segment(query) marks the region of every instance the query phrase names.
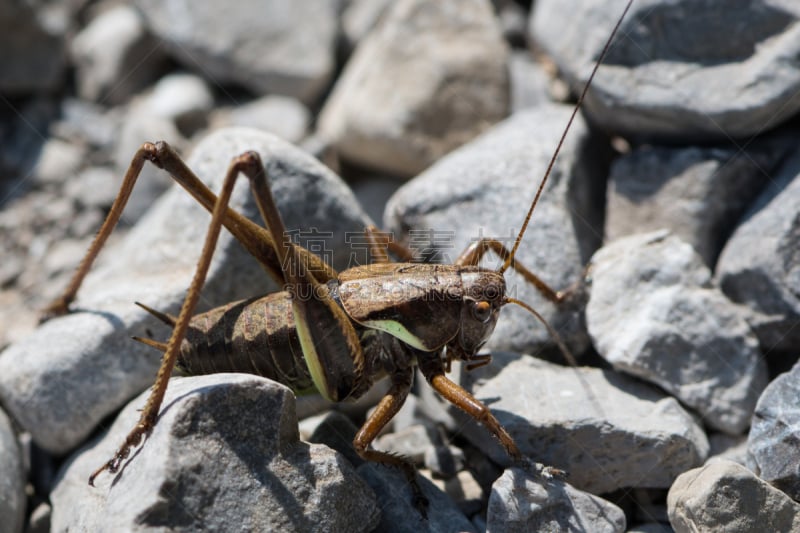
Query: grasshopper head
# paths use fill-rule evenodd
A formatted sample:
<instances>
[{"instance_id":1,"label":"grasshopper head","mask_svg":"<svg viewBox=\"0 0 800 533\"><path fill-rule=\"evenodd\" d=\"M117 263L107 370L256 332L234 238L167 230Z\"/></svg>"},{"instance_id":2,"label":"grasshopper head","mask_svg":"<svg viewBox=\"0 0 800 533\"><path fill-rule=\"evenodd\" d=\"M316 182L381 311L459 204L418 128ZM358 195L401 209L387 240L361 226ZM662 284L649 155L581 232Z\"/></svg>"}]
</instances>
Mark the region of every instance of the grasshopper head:
<instances>
[{"instance_id":1,"label":"grasshopper head","mask_svg":"<svg viewBox=\"0 0 800 533\"><path fill-rule=\"evenodd\" d=\"M506 284L503 275L497 272L479 269L462 273L463 300L458 334L448 344L448 358L469 361L484 360L475 357L478 351L486 342L494 331L499 315L500 308L506 303Z\"/></svg>"}]
</instances>

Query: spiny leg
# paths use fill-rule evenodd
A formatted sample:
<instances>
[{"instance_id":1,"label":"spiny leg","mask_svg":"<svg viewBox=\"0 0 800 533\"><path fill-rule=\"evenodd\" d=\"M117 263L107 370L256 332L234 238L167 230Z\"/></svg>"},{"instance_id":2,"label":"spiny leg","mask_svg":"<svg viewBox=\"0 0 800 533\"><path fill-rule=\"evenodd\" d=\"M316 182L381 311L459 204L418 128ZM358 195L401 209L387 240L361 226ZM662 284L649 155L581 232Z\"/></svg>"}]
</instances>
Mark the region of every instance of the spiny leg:
<instances>
[{"instance_id":1,"label":"spiny leg","mask_svg":"<svg viewBox=\"0 0 800 533\"><path fill-rule=\"evenodd\" d=\"M451 403L465 412L474 419L482 424L496 437L514 462L523 462L523 456L513 439L500 424L488 408L467 391L446 377L444 373L444 369L440 358L427 357L421 358L418 362L420 370L432 387L443 397Z\"/></svg>"},{"instance_id":2,"label":"spiny leg","mask_svg":"<svg viewBox=\"0 0 800 533\"><path fill-rule=\"evenodd\" d=\"M165 141L154 143L144 143L135 154L123 180L120 190L104 222L64 292L43 310L41 321L66 314L92 264L118 222L144 164L147 160L164 170L205 208L211 212L217 204L217 197L186 165L175 151ZM231 209L226 207L222 220L223 224L262 265L273 278L279 282L284 280L274 247L274 242L268 231ZM314 254L303 251L309 270L320 280L326 281L335 277L335 273L327 264Z\"/></svg>"},{"instance_id":3,"label":"spiny leg","mask_svg":"<svg viewBox=\"0 0 800 533\"><path fill-rule=\"evenodd\" d=\"M380 463L385 465L397 467L403 472L412 490L414 505L425 518L427 514L428 500L424 495L416 479L416 470L413 464L406 458L386 452L370 449L370 445L385 426L397 413L405 402L412 383L412 368L395 372L391 377L391 387L359 430L353 442L353 446L359 455L366 460Z\"/></svg>"},{"instance_id":4,"label":"spiny leg","mask_svg":"<svg viewBox=\"0 0 800 533\"><path fill-rule=\"evenodd\" d=\"M223 220L238 173L244 168L252 164L252 156L245 154L234 159L229 167L223 183L222 190L215 206L195 273L166 348L154 385L140 416L139 422L127 436L122 445L108 462L96 470L89 478L89 484L93 485L95 477L106 470L112 473L117 472L122 462L129 456L131 449L138 445L155 425L164 395L192 315L199 299L201 289L205 281L222 225Z\"/></svg>"}]
</instances>

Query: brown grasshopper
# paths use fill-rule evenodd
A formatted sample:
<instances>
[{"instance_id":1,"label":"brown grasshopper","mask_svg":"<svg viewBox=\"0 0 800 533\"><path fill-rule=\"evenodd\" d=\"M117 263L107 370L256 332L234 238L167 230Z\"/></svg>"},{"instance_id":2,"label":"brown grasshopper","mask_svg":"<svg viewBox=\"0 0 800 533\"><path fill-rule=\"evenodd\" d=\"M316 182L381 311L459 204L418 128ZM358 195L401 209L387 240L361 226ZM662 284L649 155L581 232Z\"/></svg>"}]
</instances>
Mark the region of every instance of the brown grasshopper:
<instances>
[{"instance_id":1,"label":"brown grasshopper","mask_svg":"<svg viewBox=\"0 0 800 533\"><path fill-rule=\"evenodd\" d=\"M408 478L418 507L424 512L426 501L416 481L414 466L407 459L369 448L371 443L402 406L411 387L414 365L437 392L485 426L499 441L515 463L526 461L516 444L485 405L444 375L453 360L464 361L468 370L490 363L491 355L478 353L494 330L502 306L511 303L524 307L544 324L567 358L575 364L566 347L542 316L525 303L507 296L504 272L512 267L553 302L563 302L568 291L556 292L514 258L564 140L592 80L630 6L630 1L608 40L571 115L511 250L496 240L484 238L472 244L451 266L390 262L386 248L408 262L414 254L396 242L383 243L375 227L365 230L375 263L338 272L308 250L292 242L276 206L261 159L256 152L247 152L231 161L218 197L209 191L166 142L144 143L135 155L108 216L64 293L45 310L47 317L66 313L91 265L119 219L145 161L165 170L212 214L203 249L185 300L177 318L141 306L174 328L167 343L137 339L164 352L162 363L141 417L113 457L90 476L89 484L105 469L113 474L155 426L172 370L177 364L189 373L244 372L265 376L290 386L294 391L318 390L327 400L338 401L363 395L378 378L388 374L391 387L358 432L352 444L363 459L399 467ZM223 306L193 317L222 225L226 227L286 290ZM228 207L235 180L241 173L247 177L266 228L262 228ZM497 271L476 266L490 249L505 262ZM264 327L256 331L244 325L256 323ZM546 468L546 476L559 471Z\"/></svg>"}]
</instances>

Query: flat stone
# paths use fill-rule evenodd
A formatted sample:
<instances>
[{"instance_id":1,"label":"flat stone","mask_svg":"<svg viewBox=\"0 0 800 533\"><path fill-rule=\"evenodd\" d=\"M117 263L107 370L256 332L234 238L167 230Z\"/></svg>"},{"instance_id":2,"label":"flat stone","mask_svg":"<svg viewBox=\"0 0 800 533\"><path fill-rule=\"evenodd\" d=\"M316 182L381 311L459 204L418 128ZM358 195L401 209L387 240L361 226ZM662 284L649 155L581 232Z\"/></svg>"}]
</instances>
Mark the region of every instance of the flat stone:
<instances>
[{"instance_id":1,"label":"flat stone","mask_svg":"<svg viewBox=\"0 0 800 533\"><path fill-rule=\"evenodd\" d=\"M302 0L285 4L262 0L249 0L237 3L236 9L209 0L188 4L180 0L159 1L151 0L138 0L134 3L143 12L147 25L163 42L170 54L189 69L201 72L216 84L237 83L260 95L274 93L292 96L308 103L314 102L328 85L335 68L335 49L338 21L338 0Z\"/></svg>"},{"instance_id":2,"label":"flat stone","mask_svg":"<svg viewBox=\"0 0 800 533\"><path fill-rule=\"evenodd\" d=\"M720 286L730 299L755 311L748 319L765 353L786 353L796 359L800 336L797 324L800 318L800 228L800 155L791 156L773 177L768 186L749 209L727 243L720 257L716 271Z\"/></svg>"},{"instance_id":3,"label":"flat stone","mask_svg":"<svg viewBox=\"0 0 800 533\"><path fill-rule=\"evenodd\" d=\"M617 369L658 385L698 412L712 428L738 435L748 427L758 396L767 384L767 370L755 336L750 329L743 312L711 284L711 273L691 247L676 237L662 231L622 238L603 247L593 256L590 269L591 285L586 314L589 331L598 352Z\"/></svg>"},{"instance_id":4,"label":"flat stone","mask_svg":"<svg viewBox=\"0 0 800 533\"><path fill-rule=\"evenodd\" d=\"M591 368L572 368L551 364L532 357L502 354L512 362L501 361L466 374L474 382L466 384L475 397L489 406L497 419L513 438L524 456L535 462L565 470L568 474L566 481L578 489L597 494L630 487L666 488L681 473L702 463L708 452L708 441L702 429L676 400L643 383L612 372ZM508 466L511 460L495 438L481 425L463 415L461 432L497 464ZM490 377L481 379L486 372Z\"/></svg>"},{"instance_id":5,"label":"flat stone","mask_svg":"<svg viewBox=\"0 0 800 533\"><path fill-rule=\"evenodd\" d=\"M800 505L741 465L728 461L715 461L702 467L691 470L678 477L669 492L668 502L670 522L676 533L704 531L797 531L800 527Z\"/></svg>"},{"instance_id":6,"label":"flat stone","mask_svg":"<svg viewBox=\"0 0 800 533\"><path fill-rule=\"evenodd\" d=\"M389 201L384 218L388 229L422 256L441 263L451 263L473 242L482 237L494 237L511 249L537 187L572 111L569 106L549 105L517 113L473 141L455 151L402 187ZM519 249L516 259L557 291L582 281L584 266L600 244L606 164L602 146L595 144L584 122L578 117L572 126ZM588 347L589 341L583 318L581 298L556 306L510 268L506 274L508 293L535 308L564 339L574 354L580 354ZM511 305L504 309L487 349L556 353L555 343L546 329L524 309ZM480 264L496 270L503 262L490 251Z\"/></svg>"},{"instance_id":7,"label":"flat stone","mask_svg":"<svg viewBox=\"0 0 800 533\"><path fill-rule=\"evenodd\" d=\"M507 116L509 107L508 73L507 69L508 51L489 0L442 0L432 3L425 0L401 0L394 3L375 29L360 43L337 82L320 115L319 133L332 141L343 158L359 164L403 176L413 176L448 152L473 138L492 124Z\"/></svg>"},{"instance_id":8,"label":"flat stone","mask_svg":"<svg viewBox=\"0 0 800 533\"><path fill-rule=\"evenodd\" d=\"M594 495L578 490L561 480L547 480L518 468L510 468L493 484L487 512L487 533L521 533L533 531L584 531L618 533L625 531L626 520L623 511L615 505Z\"/></svg>"},{"instance_id":9,"label":"flat stone","mask_svg":"<svg viewBox=\"0 0 800 533\"><path fill-rule=\"evenodd\" d=\"M87 279L69 315L46 322L31 335L7 348L0 356L0 397L12 416L31 433L39 446L60 455L80 444L100 421L152 383L161 354L129 339L131 335L165 339L169 330L133 304L137 300L164 312L177 314L192 276L210 218L206 211L182 190L174 188L161 198L117 246L101 253L99 264ZM362 232L369 221L339 178L308 154L271 135L248 129L221 130L200 143L187 164L216 191L232 158L250 149L260 153L267 167L276 201L283 213L285 224L305 243L315 238L321 253L339 269L347 267L351 252L346 243L346 232ZM276 290L258 263L223 230L203 293L201 310ZM246 180L239 180L231 207L261 222Z\"/></svg>"},{"instance_id":10,"label":"flat stone","mask_svg":"<svg viewBox=\"0 0 800 533\"><path fill-rule=\"evenodd\" d=\"M797 400L800 389L800 362L791 371L780 375L769 384L759 399L753 418L747 442L748 464L759 477L770 483L796 501L800 501L800 456L797 444L800 439L800 409Z\"/></svg>"},{"instance_id":11,"label":"flat stone","mask_svg":"<svg viewBox=\"0 0 800 533\"><path fill-rule=\"evenodd\" d=\"M324 446L300 443L292 393L285 387L260 377L238 374L219 374L208 376L172 379L157 424L141 448L135 451L117 475L102 473L91 488L86 482L87 475L110 458L129 430L133 429L149 391L138 397L124 409L106 434L74 455L67 463L51 496L53 507L52 524L53 530L110 531L130 531L156 527L167 529L226 530L233 524L250 531L371 531L378 523L380 512L371 490L341 456Z\"/></svg>"},{"instance_id":12,"label":"flat stone","mask_svg":"<svg viewBox=\"0 0 800 533\"><path fill-rule=\"evenodd\" d=\"M792 65L800 50L800 27L796 23L800 17L800 4L765 0L727 4L712 2L700 4L690 1L643 0L635 2L620 28L619 35L595 78L583 110L596 123L602 124L605 130L641 140L687 143L693 140L729 142L731 138L750 138L795 116L800 108L800 98L792 97L800 88L800 71ZM621 0L612 3L602 0L584 2L546 0L536 3L530 22L530 31L534 38L552 57L565 77L576 87L582 88L626 2Z\"/></svg>"}]
</instances>

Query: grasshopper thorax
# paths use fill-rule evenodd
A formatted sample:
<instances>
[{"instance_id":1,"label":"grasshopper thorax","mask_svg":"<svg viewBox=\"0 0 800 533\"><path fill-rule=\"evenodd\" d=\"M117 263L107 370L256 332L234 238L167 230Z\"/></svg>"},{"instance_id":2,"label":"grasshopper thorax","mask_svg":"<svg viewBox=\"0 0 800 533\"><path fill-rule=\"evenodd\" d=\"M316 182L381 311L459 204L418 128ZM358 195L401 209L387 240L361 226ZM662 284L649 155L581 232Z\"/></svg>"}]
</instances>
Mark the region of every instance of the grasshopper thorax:
<instances>
[{"instance_id":1,"label":"grasshopper thorax","mask_svg":"<svg viewBox=\"0 0 800 533\"><path fill-rule=\"evenodd\" d=\"M478 267L466 266L402 263L398 264L380 264L353 268L341 273L338 282L338 294L341 303L350 318L363 326L387 332L412 347L425 352L435 352L446 346L460 354L471 356L484 344L494 329L500 308L505 302L505 283L502 274Z\"/></svg>"}]
</instances>

